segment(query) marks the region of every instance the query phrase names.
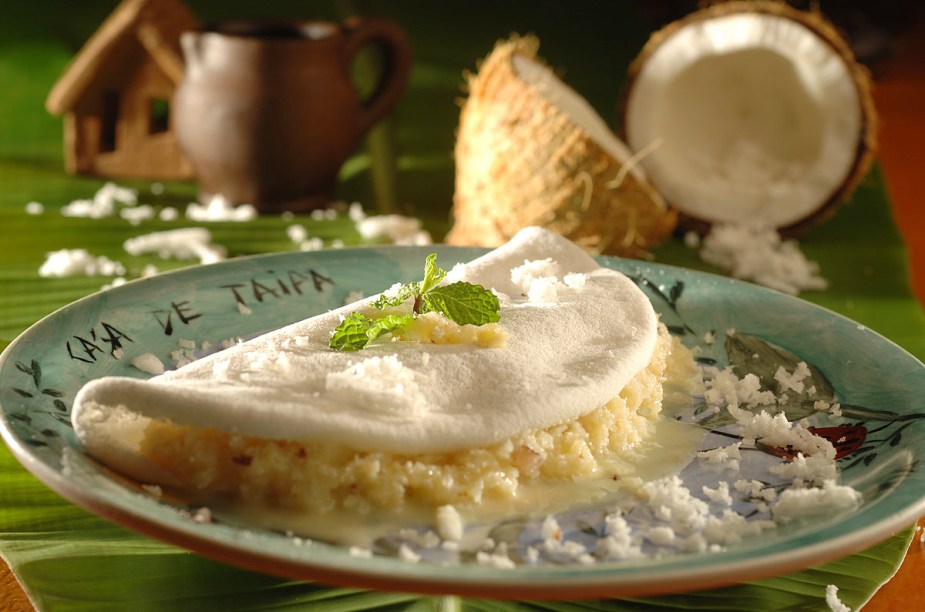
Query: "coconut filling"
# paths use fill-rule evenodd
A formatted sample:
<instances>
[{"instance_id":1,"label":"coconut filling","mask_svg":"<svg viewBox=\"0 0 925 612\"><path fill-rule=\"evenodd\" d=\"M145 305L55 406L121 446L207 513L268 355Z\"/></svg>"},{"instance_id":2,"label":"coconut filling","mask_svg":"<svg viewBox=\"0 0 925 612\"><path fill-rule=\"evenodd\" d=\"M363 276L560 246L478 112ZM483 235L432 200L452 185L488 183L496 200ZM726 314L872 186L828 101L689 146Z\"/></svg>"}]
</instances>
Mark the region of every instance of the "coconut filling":
<instances>
[{"instance_id":1,"label":"coconut filling","mask_svg":"<svg viewBox=\"0 0 925 612\"><path fill-rule=\"evenodd\" d=\"M726 222L749 222L771 227L784 227L810 216L821 202L827 202L851 172L862 127L861 103L847 64L836 51L804 25L781 17L756 13L731 15L685 25L656 47L642 67L628 95L626 117L627 143L637 151L659 140L662 144L641 162L657 187L679 210L695 218Z\"/></svg>"},{"instance_id":2,"label":"coconut filling","mask_svg":"<svg viewBox=\"0 0 925 612\"><path fill-rule=\"evenodd\" d=\"M229 433L210 428L196 428L152 420L146 427L140 447L142 453L175 478L182 489L209 499L229 496L240 501L318 513L342 509L359 512L378 510L397 511L409 506L436 507L449 504L461 506L514 499L522 486L543 482L569 482L616 477L614 462L647 438L661 410L666 368L673 352L686 350L660 324L658 339L651 361L611 400L589 414L549 427L524 431L490 446L439 453L409 454L362 451L322 441L283 441Z\"/></svg>"}]
</instances>

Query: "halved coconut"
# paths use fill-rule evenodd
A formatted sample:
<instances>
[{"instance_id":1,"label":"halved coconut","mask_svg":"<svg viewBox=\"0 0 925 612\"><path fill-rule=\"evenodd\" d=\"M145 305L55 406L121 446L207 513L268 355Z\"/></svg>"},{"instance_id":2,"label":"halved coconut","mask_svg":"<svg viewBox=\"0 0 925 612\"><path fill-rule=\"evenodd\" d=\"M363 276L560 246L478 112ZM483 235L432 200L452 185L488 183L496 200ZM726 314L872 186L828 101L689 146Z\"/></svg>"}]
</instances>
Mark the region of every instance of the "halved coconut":
<instances>
[{"instance_id":1,"label":"halved coconut","mask_svg":"<svg viewBox=\"0 0 925 612\"><path fill-rule=\"evenodd\" d=\"M456 181L454 200L454 225L446 240L452 244L494 246L504 243L525 226L543 226L573 240L591 251L639 257L675 227L676 217L649 183L624 143L617 138L588 102L568 87L537 59L538 41L532 37L517 37L499 43L474 76L468 79L469 95L462 109L455 151Z\"/></svg>"},{"instance_id":2,"label":"halved coconut","mask_svg":"<svg viewBox=\"0 0 925 612\"><path fill-rule=\"evenodd\" d=\"M669 25L652 36L631 67L623 114L626 141L634 151L659 144L642 162L659 192L682 213L682 223L703 231L713 222L761 224L790 235L830 215L838 203L848 198L870 166L875 148L876 124L867 71L856 62L846 42L821 14L796 10L781 2L738 1L713 5Z\"/></svg>"}]
</instances>

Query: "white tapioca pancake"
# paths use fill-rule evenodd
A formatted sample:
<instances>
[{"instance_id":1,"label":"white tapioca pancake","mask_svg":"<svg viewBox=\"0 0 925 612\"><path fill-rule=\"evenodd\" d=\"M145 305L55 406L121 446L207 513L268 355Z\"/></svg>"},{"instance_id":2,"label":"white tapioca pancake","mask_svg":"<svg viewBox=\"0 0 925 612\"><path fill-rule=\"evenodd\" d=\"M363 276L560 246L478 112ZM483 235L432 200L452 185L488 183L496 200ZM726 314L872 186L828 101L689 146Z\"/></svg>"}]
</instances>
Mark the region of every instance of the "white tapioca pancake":
<instances>
[{"instance_id":1,"label":"white tapioca pancake","mask_svg":"<svg viewBox=\"0 0 925 612\"><path fill-rule=\"evenodd\" d=\"M601 267L575 244L549 231L528 227L507 244L449 273L451 277L492 288L499 294L502 306L500 323L510 335L502 348L384 341L357 352L337 352L327 347L334 327L350 312L372 310L367 300L299 322L146 381L111 376L90 382L76 395L72 419L78 436L89 452L134 474L144 471L137 449L144 427L152 418L271 439L317 439L364 450L411 454L487 446L523 431L569 421L598 408L616 395L652 358L657 336L657 317L647 298L627 276Z\"/></svg>"}]
</instances>

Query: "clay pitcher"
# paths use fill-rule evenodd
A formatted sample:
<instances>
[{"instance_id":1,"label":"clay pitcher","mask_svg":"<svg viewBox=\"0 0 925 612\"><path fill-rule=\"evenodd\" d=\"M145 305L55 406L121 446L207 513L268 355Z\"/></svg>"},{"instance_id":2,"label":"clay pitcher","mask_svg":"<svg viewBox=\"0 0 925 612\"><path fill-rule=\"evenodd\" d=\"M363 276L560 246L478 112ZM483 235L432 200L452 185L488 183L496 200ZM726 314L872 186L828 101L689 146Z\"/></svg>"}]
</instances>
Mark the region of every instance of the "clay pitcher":
<instances>
[{"instance_id":1,"label":"clay pitcher","mask_svg":"<svg viewBox=\"0 0 925 612\"><path fill-rule=\"evenodd\" d=\"M219 195L234 203L252 203L262 212L304 211L328 204L341 166L372 126L394 107L407 85L411 62L410 46L402 30L392 21L357 17L342 25L328 22L230 22L183 34L181 40L187 70L174 98L173 126L180 145L192 164L199 181L201 202ZM377 84L367 99L361 99L350 77L351 64L359 50L369 44L383 49L383 66Z\"/></svg>"}]
</instances>

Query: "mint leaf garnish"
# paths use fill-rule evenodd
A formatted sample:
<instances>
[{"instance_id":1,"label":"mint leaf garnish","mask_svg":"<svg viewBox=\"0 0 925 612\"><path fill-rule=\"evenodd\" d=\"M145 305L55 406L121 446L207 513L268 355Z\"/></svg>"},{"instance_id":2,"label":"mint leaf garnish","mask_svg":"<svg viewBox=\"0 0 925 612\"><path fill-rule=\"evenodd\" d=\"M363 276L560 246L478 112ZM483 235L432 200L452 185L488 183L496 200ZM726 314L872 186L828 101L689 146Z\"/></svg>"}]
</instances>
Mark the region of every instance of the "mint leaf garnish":
<instances>
[{"instance_id":1,"label":"mint leaf garnish","mask_svg":"<svg viewBox=\"0 0 925 612\"><path fill-rule=\"evenodd\" d=\"M333 349L344 351L354 351L362 349L370 342L385 334L407 326L413 319L413 315L389 315L378 318L370 318L360 313L355 312L343 320L335 329L329 345Z\"/></svg>"},{"instance_id":2,"label":"mint leaf garnish","mask_svg":"<svg viewBox=\"0 0 925 612\"><path fill-rule=\"evenodd\" d=\"M439 282L445 278L446 274L446 270L438 267L436 263L436 254L431 254L426 258L425 265L425 269L424 280L418 283L417 291L418 295L424 295L431 291Z\"/></svg>"},{"instance_id":3,"label":"mint leaf garnish","mask_svg":"<svg viewBox=\"0 0 925 612\"><path fill-rule=\"evenodd\" d=\"M384 294L379 297L373 304L376 309L381 310L390 307L395 307L400 305L415 294L415 290L417 283L402 285L395 294L391 296Z\"/></svg>"},{"instance_id":4,"label":"mint leaf garnish","mask_svg":"<svg viewBox=\"0 0 925 612\"><path fill-rule=\"evenodd\" d=\"M421 312L437 311L460 325L471 324L479 326L487 323L499 321L500 306L497 296L490 291L479 285L475 285L463 282L459 282L444 286L436 287L423 296Z\"/></svg>"},{"instance_id":5,"label":"mint leaf garnish","mask_svg":"<svg viewBox=\"0 0 925 612\"><path fill-rule=\"evenodd\" d=\"M388 315L380 317L369 317L357 312L347 317L336 328L329 344L332 349L350 351L359 350L382 335L396 331L410 324L416 316L430 312L437 312L461 325L470 324L478 326L500 320L500 305L497 297L489 290L481 286L461 281L444 286L438 285L446 276L447 272L436 264L436 254L429 254L425 262L423 280L403 285L390 296L382 295L371 305L378 310L399 306L413 297L412 315Z\"/></svg>"},{"instance_id":6,"label":"mint leaf garnish","mask_svg":"<svg viewBox=\"0 0 925 612\"><path fill-rule=\"evenodd\" d=\"M369 341L369 339L366 333L369 328L369 319L363 315L355 312L346 318L335 328L334 333L330 341L329 346L337 350L358 350L366 346Z\"/></svg>"}]
</instances>

